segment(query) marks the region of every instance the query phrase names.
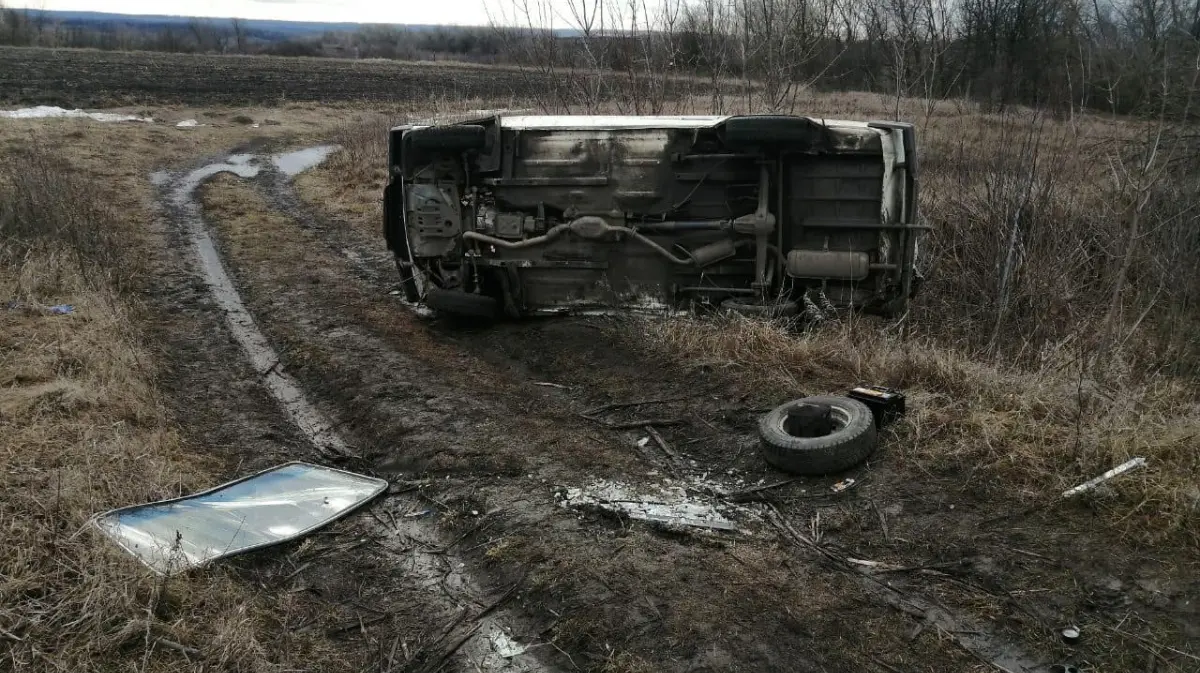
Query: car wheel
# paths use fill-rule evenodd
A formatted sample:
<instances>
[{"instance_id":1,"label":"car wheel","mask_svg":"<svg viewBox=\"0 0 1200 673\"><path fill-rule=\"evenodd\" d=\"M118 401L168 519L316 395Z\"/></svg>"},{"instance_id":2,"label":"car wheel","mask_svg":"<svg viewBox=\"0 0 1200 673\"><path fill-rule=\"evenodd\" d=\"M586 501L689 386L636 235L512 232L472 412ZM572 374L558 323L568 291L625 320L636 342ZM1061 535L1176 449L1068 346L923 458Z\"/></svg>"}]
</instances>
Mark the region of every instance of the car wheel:
<instances>
[{"instance_id":1,"label":"car wheel","mask_svg":"<svg viewBox=\"0 0 1200 673\"><path fill-rule=\"evenodd\" d=\"M409 261L397 256L395 260L398 273L400 277L400 285L406 301L413 304L419 303L421 299L421 291L423 288L423 280L420 275L421 272Z\"/></svg>"},{"instance_id":2,"label":"car wheel","mask_svg":"<svg viewBox=\"0 0 1200 673\"><path fill-rule=\"evenodd\" d=\"M428 307L438 312L460 317L473 318L493 319L497 316L498 308L498 302L493 297L456 290L449 290L441 288L431 287L425 295L425 302Z\"/></svg>"},{"instance_id":3,"label":"car wheel","mask_svg":"<svg viewBox=\"0 0 1200 673\"><path fill-rule=\"evenodd\" d=\"M765 460L776 468L795 474L820 475L840 472L862 462L874 450L877 440L877 432L872 413L866 405L856 400L838 396L813 396L789 402L779 406L759 420L760 443ZM834 430L828 434L816 437L796 437L784 430L789 410L801 404L829 406L834 423Z\"/></svg>"}]
</instances>

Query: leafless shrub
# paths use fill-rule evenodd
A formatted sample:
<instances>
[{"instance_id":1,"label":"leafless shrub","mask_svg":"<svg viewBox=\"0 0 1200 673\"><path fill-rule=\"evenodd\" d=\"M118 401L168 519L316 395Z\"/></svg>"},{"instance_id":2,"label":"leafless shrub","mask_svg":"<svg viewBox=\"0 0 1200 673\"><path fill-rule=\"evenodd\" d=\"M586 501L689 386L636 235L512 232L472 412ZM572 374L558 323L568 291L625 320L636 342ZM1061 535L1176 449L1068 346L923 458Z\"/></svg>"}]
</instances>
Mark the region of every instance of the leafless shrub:
<instances>
[{"instance_id":1,"label":"leafless shrub","mask_svg":"<svg viewBox=\"0 0 1200 673\"><path fill-rule=\"evenodd\" d=\"M137 273L137 260L128 256L130 228L106 202L97 186L72 170L65 160L35 146L16 159L0 166L0 260L16 265L37 250L65 249L85 271L85 275L101 274L118 289L126 289Z\"/></svg>"}]
</instances>

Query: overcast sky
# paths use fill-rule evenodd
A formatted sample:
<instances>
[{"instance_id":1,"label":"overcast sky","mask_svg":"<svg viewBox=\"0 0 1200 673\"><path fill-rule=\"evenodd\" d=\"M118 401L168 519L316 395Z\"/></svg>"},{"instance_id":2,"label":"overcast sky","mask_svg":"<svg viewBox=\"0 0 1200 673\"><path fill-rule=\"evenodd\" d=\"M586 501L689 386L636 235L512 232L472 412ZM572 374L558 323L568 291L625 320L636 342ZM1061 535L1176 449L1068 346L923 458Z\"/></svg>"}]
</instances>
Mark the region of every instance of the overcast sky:
<instances>
[{"instance_id":1,"label":"overcast sky","mask_svg":"<svg viewBox=\"0 0 1200 673\"><path fill-rule=\"evenodd\" d=\"M175 0L169 3L158 0L0 0L0 5L58 10L90 11L119 13L292 20L301 21L422 24L489 25L489 13L500 23L503 14L514 15L512 0L196 0ZM559 16L554 27L566 27L569 23L562 18L570 15L566 8L572 0L529 0L530 7L548 1Z\"/></svg>"}]
</instances>

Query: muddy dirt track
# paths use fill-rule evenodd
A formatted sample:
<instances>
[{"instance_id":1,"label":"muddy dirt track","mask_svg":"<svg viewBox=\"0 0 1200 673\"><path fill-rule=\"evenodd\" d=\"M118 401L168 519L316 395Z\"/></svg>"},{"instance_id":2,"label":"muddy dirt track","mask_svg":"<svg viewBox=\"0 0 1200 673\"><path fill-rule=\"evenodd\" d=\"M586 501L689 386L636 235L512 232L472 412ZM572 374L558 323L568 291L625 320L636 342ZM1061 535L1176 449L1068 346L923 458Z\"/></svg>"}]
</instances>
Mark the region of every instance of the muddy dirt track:
<instances>
[{"instance_id":1,"label":"muddy dirt track","mask_svg":"<svg viewBox=\"0 0 1200 673\"><path fill-rule=\"evenodd\" d=\"M158 330L166 360L174 364L163 381L188 432L220 453L239 475L297 458L384 476L394 482L388 497L306 541L233 560L240 573L269 592L290 592L323 622L288 626L296 637L315 627L339 635L370 670L689 671L1047 671L1054 663L1074 662L1089 670L1197 670L1190 659L1117 635L1121 632L1169 633L1176 644L1196 637L1195 585L1130 549L1091 547L1087 520L1065 527L1054 512L997 512L994 498L962 486L955 474L914 474L902 464L904 433L888 433L872 462L836 479L799 479L766 491L750 490L785 479L757 457L753 422L776 403L721 373L660 362L636 345L636 321L611 318L568 318L481 328L450 325L423 317L392 293L396 277L383 244L309 207L267 157L273 148L253 144L232 150L255 172L187 180L225 155L176 168L161 187L163 216L172 244L159 261L163 283L153 300L166 319ZM569 507L564 500L599 483L710 508L737 531L637 522L595 506ZM255 370L227 325L228 306L215 302L191 246L201 230L210 237L240 301L278 360ZM282 373L294 380L340 444L314 443L284 412L263 381ZM1062 625L1096 624L1079 647L1064 646L1056 636ZM640 420L670 421L658 428L666 446L648 440ZM834 494L830 485L849 475L856 487ZM580 415L599 408L606 424ZM1120 619L1136 611L1138 624Z\"/></svg>"}]
</instances>

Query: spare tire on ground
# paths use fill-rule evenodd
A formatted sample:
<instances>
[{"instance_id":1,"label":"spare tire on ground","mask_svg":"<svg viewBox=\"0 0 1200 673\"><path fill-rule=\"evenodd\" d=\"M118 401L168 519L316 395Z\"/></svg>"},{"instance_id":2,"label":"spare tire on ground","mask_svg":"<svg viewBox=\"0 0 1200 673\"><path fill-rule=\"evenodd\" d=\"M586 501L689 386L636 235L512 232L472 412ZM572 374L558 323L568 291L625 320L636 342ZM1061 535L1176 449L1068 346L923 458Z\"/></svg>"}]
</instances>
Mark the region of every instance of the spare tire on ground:
<instances>
[{"instance_id":1,"label":"spare tire on ground","mask_svg":"<svg viewBox=\"0 0 1200 673\"><path fill-rule=\"evenodd\" d=\"M865 460L876 447L877 431L871 410L863 403L853 399L837 396L814 396L791 401L777 407L759 420L760 442L765 460L775 467L791 473L807 475L822 475L843 471ZM817 437L801 437L790 435L786 428L789 410L801 405L829 406L834 426L833 432Z\"/></svg>"},{"instance_id":2,"label":"spare tire on ground","mask_svg":"<svg viewBox=\"0 0 1200 673\"><path fill-rule=\"evenodd\" d=\"M433 287L429 289L425 296L425 302L428 307L441 313L459 317L493 319L497 317L498 309L498 302L493 297L456 290L451 290Z\"/></svg>"}]
</instances>

